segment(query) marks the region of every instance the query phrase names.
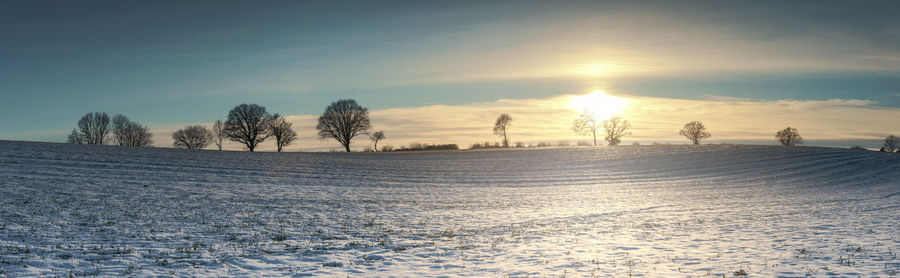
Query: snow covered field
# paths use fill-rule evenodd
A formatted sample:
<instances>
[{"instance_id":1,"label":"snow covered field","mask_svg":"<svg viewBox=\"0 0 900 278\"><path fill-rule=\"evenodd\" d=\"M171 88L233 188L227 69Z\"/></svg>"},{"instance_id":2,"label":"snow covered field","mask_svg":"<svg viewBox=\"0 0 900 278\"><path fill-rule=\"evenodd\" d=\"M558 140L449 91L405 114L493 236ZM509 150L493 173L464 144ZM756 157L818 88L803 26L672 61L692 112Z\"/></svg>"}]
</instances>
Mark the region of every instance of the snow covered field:
<instances>
[{"instance_id":1,"label":"snow covered field","mask_svg":"<svg viewBox=\"0 0 900 278\"><path fill-rule=\"evenodd\" d=\"M648 146L409 153L246 153L0 141L0 276L134 275L333 276L602 276L697 277L748 274L752 276L893 276L900 271L900 155L832 148L716 145L692 146Z\"/></svg>"}]
</instances>

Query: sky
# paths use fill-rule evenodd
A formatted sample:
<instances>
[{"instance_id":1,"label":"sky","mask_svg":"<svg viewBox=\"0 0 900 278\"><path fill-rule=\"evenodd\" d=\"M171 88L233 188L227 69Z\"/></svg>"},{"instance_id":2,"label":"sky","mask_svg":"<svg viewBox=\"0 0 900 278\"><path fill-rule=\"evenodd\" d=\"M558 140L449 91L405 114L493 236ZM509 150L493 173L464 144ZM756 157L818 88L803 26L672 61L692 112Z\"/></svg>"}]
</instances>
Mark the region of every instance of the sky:
<instances>
[{"instance_id":1,"label":"sky","mask_svg":"<svg viewBox=\"0 0 900 278\"><path fill-rule=\"evenodd\" d=\"M469 144L500 139L491 133L494 120L501 112L512 115L511 141L531 142L590 139L571 132L571 122L579 112L571 106L572 97L599 92L628 100L619 114L632 122L633 130L623 143L687 143L677 132L683 122L702 120L714 135L708 142L774 144L773 133L787 126L797 127L809 145L877 147L886 134L900 134L900 22L898 1L285 1L36 1L0 2L0 101L4 107L0 121L0 139L62 142L82 114L93 111L122 114L151 128L156 146L171 147L171 131L189 124L207 124L226 117L228 110L241 103L256 103L289 118L301 139L287 150L327 150L341 147L335 142L315 139L315 119L330 102L351 97L370 110L374 129L386 131L386 144L401 146L412 142ZM361 137L353 147L363 148L370 143ZM274 149L274 144L263 143L263 150Z\"/></svg>"}]
</instances>

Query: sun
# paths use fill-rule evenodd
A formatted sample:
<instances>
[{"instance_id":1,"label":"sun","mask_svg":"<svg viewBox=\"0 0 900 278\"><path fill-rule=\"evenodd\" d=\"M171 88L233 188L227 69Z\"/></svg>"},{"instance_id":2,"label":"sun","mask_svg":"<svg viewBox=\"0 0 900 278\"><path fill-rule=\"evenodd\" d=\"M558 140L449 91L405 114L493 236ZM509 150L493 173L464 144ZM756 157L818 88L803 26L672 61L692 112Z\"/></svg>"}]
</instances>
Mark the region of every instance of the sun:
<instances>
[{"instance_id":1,"label":"sun","mask_svg":"<svg viewBox=\"0 0 900 278\"><path fill-rule=\"evenodd\" d=\"M571 98L569 106L579 112L592 112L599 120L607 119L613 116L618 115L624 112L628 104L628 99L609 95L598 90L590 94L575 96Z\"/></svg>"}]
</instances>

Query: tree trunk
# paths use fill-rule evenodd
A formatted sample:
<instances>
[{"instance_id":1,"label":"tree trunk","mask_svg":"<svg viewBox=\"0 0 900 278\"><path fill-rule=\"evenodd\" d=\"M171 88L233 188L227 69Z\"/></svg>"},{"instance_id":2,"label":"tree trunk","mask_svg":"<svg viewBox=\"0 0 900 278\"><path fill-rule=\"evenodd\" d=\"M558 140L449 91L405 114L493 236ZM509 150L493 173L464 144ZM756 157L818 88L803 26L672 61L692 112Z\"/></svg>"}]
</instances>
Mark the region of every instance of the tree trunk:
<instances>
[{"instance_id":1,"label":"tree trunk","mask_svg":"<svg viewBox=\"0 0 900 278\"><path fill-rule=\"evenodd\" d=\"M346 145L345 146L346 152L351 152L350 147L349 149L349 144L348 144Z\"/></svg>"},{"instance_id":2,"label":"tree trunk","mask_svg":"<svg viewBox=\"0 0 900 278\"><path fill-rule=\"evenodd\" d=\"M375 141L374 146L374 151L377 152L378 152L378 150L377 145L378 141Z\"/></svg>"},{"instance_id":3,"label":"tree trunk","mask_svg":"<svg viewBox=\"0 0 900 278\"><path fill-rule=\"evenodd\" d=\"M593 140L594 146L597 146L596 132L593 132Z\"/></svg>"},{"instance_id":4,"label":"tree trunk","mask_svg":"<svg viewBox=\"0 0 900 278\"><path fill-rule=\"evenodd\" d=\"M504 130L504 140L503 144L504 142L504 147L508 148L509 147L506 131Z\"/></svg>"}]
</instances>

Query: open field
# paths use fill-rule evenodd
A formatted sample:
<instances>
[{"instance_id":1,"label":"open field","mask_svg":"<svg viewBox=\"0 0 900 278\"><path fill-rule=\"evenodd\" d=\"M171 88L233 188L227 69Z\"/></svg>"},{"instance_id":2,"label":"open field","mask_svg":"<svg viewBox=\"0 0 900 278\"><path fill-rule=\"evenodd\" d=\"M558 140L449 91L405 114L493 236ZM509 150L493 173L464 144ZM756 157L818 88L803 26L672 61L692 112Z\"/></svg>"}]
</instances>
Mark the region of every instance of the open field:
<instances>
[{"instance_id":1,"label":"open field","mask_svg":"<svg viewBox=\"0 0 900 278\"><path fill-rule=\"evenodd\" d=\"M631 146L586 148L397 153L246 153L0 141L0 276L134 275L335 276L590 276L699 277L747 274L751 276L893 276L900 271L900 155L832 148L723 145L683 146Z\"/></svg>"}]
</instances>

